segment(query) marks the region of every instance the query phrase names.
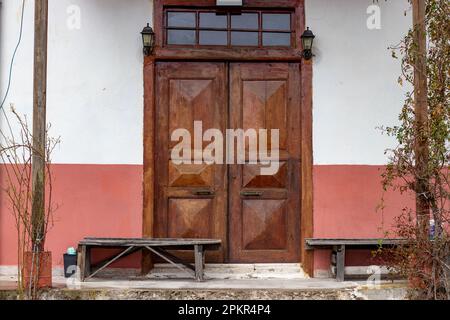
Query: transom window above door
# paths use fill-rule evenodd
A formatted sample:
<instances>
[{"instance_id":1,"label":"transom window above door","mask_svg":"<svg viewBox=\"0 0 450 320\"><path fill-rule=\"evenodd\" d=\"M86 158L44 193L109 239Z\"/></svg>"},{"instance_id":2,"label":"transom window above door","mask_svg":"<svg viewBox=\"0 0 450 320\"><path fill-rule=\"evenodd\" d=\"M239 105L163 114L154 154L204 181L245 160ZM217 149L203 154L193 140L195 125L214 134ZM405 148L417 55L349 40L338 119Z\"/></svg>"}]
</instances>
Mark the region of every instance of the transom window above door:
<instances>
[{"instance_id":1,"label":"transom window above door","mask_svg":"<svg viewBox=\"0 0 450 320\"><path fill-rule=\"evenodd\" d=\"M164 19L165 41L165 45L184 46L193 46L197 47L208 46L235 47L282 47L289 48L294 46L295 32L293 26L293 13L289 11L251 10L233 11L227 11L185 9L171 9L165 9Z\"/></svg>"}]
</instances>

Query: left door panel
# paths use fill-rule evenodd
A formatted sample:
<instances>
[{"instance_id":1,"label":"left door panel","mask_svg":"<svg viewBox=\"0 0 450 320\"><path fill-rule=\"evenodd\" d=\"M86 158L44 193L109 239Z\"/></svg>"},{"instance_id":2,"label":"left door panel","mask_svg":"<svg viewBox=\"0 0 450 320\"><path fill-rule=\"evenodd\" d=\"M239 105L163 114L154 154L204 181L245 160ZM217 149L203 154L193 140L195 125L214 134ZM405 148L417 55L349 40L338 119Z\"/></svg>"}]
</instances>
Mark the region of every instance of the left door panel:
<instances>
[{"instance_id":1,"label":"left door panel","mask_svg":"<svg viewBox=\"0 0 450 320\"><path fill-rule=\"evenodd\" d=\"M157 64L156 73L156 156L156 179L155 184L156 194L155 236L159 237L172 238L213 238L222 240L222 248L220 252L216 252L207 257L208 262L224 262L227 249L226 228L227 224L227 179L227 169L225 164L214 164L196 163L201 157L203 150L212 142L203 142L203 133L209 129L218 129L224 133L226 126L228 84L225 63L162 62ZM172 141L172 134L180 129L185 134L184 143L190 138L190 156L192 163L186 163L186 153L172 155L172 151L182 140ZM195 139L194 125L197 121L197 143ZM181 155L185 161L179 164Z\"/></svg>"}]
</instances>

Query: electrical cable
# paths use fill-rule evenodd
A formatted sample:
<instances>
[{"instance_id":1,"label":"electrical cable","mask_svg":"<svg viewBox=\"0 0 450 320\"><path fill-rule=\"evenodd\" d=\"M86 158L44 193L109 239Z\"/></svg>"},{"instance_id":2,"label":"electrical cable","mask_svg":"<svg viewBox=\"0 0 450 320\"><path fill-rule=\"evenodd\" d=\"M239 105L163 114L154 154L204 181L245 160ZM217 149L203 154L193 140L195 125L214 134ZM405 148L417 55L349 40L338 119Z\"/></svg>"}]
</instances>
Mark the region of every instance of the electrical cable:
<instances>
[{"instance_id":1,"label":"electrical cable","mask_svg":"<svg viewBox=\"0 0 450 320\"><path fill-rule=\"evenodd\" d=\"M12 78L13 68L14 61L18 50L21 43L23 32L24 17L25 5L25 0L22 0L22 5L21 18L20 27L19 38L16 46L12 56L9 68L9 74L8 78L7 87L4 97L0 105L0 110L3 109L4 104L8 96L10 90Z\"/></svg>"}]
</instances>

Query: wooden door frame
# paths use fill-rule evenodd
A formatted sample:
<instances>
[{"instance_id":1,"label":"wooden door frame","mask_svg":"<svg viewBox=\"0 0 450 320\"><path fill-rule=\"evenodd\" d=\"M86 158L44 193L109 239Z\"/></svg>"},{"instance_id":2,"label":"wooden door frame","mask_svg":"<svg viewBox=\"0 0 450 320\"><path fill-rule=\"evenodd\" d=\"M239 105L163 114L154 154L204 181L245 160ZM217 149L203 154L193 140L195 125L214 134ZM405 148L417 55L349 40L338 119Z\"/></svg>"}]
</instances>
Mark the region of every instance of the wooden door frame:
<instances>
[{"instance_id":1,"label":"wooden door frame","mask_svg":"<svg viewBox=\"0 0 450 320\"><path fill-rule=\"evenodd\" d=\"M174 48L164 47L162 33L163 10L164 6L182 6L215 7L215 0L154 0L153 16L156 45L153 55L145 57L143 70L144 84L144 145L143 204L142 235L150 238L154 236L155 193L154 183L155 179L155 121L156 101L155 97L156 65L157 61L174 61L178 60L203 61L277 61L300 62L301 81L299 90L301 91L301 154L300 175L301 190L299 195L301 200L300 211L300 238L301 262L305 271L312 277L314 262L312 252L305 250L305 239L313 236L313 178L312 174L313 166L312 139L312 62L301 59L302 50L300 36L305 29L305 19L304 0L276 0L272 1L252 0L244 0L244 8L294 8L296 19L295 29L297 42L295 48L285 49L254 49L242 48L238 49L222 48L217 49L205 48ZM153 266L150 254L143 254L141 263L142 273L148 273Z\"/></svg>"}]
</instances>

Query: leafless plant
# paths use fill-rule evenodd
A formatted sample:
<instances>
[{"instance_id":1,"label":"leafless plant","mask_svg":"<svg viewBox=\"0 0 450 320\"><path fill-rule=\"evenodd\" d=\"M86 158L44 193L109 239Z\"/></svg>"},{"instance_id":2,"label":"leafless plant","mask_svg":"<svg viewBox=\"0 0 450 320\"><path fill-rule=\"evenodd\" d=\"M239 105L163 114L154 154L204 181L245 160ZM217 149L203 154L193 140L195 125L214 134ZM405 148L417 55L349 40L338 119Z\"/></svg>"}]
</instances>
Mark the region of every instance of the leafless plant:
<instances>
[{"instance_id":1,"label":"leafless plant","mask_svg":"<svg viewBox=\"0 0 450 320\"><path fill-rule=\"evenodd\" d=\"M5 174L4 189L10 204L10 210L14 217L17 231L18 283L19 292L21 297L32 299L37 298L39 274L41 269L39 265L41 248L44 248L46 236L49 230L53 225L53 214L57 207L53 204L52 195L53 188L50 157L54 149L60 143L60 138L52 138L48 136L49 124L46 129L45 168L45 181L46 195L44 216L37 220L32 218L31 206L33 202L32 183L32 160L33 154L38 154L38 150L33 149L33 137L25 115L21 117L11 105L11 117L19 125L17 133L13 130L11 121L6 112L2 109L6 125L6 130L0 130L0 157L2 161ZM28 288L24 288L23 278L24 274L25 252L32 252L32 265L28 276L30 280ZM42 230L42 234L37 234L32 230Z\"/></svg>"}]
</instances>

